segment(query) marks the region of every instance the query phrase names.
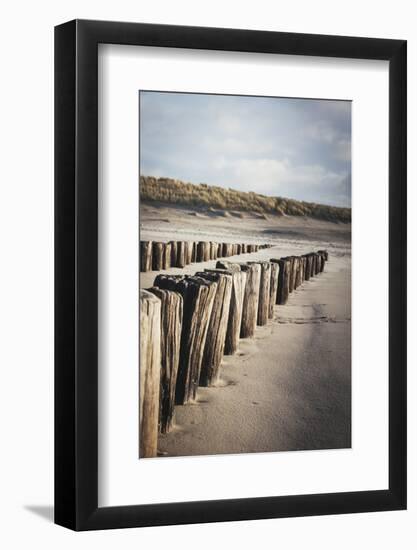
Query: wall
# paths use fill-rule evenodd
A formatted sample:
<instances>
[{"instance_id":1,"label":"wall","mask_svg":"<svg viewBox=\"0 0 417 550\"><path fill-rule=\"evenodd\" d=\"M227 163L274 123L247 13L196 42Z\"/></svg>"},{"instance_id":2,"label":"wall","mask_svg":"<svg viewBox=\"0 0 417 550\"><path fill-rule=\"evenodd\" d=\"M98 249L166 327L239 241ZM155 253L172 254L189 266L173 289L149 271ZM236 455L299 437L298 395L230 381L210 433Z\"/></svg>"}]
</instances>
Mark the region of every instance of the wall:
<instances>
[{"instance_id":1,"label":"wall","mask_svg":"<svg viewBox=\"0 0 417 550\"><path fill-rule=\"evenodd\" d=\"M0 347L2 374L0 389L1 447L0 492L2 527L0 538L5 548L41 547L46 548L90 548L92 544L101 548L161 548L168 544L171 549L191 547L210 548L221 543L243 548L274 546L289 548L344 548L372 546L381 549L394 547L413 548L417 538L416 465L416 285L409 290L410 350L409 444L410 484L409 512L261 521L229 524L186 526L76 534L55 526L46 519L51 517L53 457L53 348L53 26L73 18L104 19L320 33L404 38L409 40L409 152L416 151L417 42L413 2L340 2L299 0L295 2L253 2L214 0L210 2L162 1L146 2L94 0L44 1L33 2L16 0L3 5L1 42L2 60L1 112L2 152L0 185L2 196L0 201L1 269L0 301L2 342ZM410 279L416 276L416 218L413 207L416 203L416 157L409 154L409 202L413 218L409 221Z\"/></svg>"}]
</instances>

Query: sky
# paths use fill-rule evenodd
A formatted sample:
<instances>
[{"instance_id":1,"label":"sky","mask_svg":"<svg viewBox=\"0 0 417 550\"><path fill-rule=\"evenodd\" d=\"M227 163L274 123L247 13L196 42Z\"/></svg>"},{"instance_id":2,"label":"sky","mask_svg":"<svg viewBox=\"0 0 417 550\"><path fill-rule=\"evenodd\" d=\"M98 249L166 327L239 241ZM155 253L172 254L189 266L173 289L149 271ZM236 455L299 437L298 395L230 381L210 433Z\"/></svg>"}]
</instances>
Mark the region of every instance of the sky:
<instances>
[{"instance_id":1,"label":"sky","mask_svg":"<svg viewBox=\"0 0 417 550\"><path fill-rule=\"evenodd\" d=\"M339 206L351 206L351 102L343 101L174 93L140 91L140 174L145 175L174 178L193 183L203 183L239 190Z\"/></svg>"}]
</instances>

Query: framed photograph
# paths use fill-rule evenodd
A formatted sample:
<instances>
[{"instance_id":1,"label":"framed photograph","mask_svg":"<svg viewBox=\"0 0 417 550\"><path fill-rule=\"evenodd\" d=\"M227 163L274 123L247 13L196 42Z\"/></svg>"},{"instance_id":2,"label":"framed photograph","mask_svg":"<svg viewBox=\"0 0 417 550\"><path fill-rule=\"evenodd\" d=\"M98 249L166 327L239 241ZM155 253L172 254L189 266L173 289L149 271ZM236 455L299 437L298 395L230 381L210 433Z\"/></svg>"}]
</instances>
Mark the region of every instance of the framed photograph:
<instances>
[{"instance_id":1,"label":"framed photograph","mask_svg":"<svg viewBox=\"0 0 417 550\"><path fill-rule=\"evenodd\" d=\"M76 20L55 28L55 523L76 530L86 530L406 509L406 41L396 40Z\"/></svg>"}]
</instances>

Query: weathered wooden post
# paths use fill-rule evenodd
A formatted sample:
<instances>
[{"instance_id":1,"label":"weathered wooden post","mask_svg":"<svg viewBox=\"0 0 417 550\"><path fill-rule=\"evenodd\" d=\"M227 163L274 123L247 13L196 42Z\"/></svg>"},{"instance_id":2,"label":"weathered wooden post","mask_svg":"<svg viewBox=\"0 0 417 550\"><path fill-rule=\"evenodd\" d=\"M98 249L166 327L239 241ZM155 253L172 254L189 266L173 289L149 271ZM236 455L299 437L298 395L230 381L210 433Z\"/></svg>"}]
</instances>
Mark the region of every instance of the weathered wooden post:
<instances>
[{"instance_id":1,"label":"weathered wooden post","mask_svg":"<svg viewBox=\"0 0 417 550\"><path fill-rule=\"evenodd\" d=\"M322 250L321 252L323 260L323 272L325 267L328 259L329 255L327 251L328 250Z\"/></svg>"},{"instance_id":2,"label":"weathered wooden post","mask_svg":"<svg viewBox=\"0 0 417 550\"><path fill-rule=\"evenodd\" d=\"M194 244L194 242L190 241L186 241L185 244L185 264L188 265L192 263L192 259Z\"/></svg>"},{"instance_id":3,"label":"weathered wooden post","mask_svg":"<svg viewBox=\"0 0 417 550\"><path fill-rule=\"evenodd\" d=\"M302 283L304 279L304 272L303 274L304 266L304 260L302 256L299 256L299 280L298 285L299 287Z\"/></svg>"},{"instance_id":4,"label":"weathered wooden post","mask_svg":"<svg viewBox=\"0 0 417 550\"><path fill-rule=\"evenodd\" d=\"M170 241L171 249L171 267L176 267L177 265L177 241Z\"/></svg>"},{"instance_id":5,"label":"weathered wooden post","mask_svg":"<svg viewBox=\"0 0 417 550\"><path fill-rule=\"evenodd\" d=\"M139 390L139 455L142 458L157 456L157 448L160 392L161 362L161 302L156 296L145 290L141 290L139 300L140 304L140 349Z\"/></svg>"},{"instance_id":6,"label":"weathered wooden post","mask_svg":"<svg viewBox=\"0 0 417 550\"><path fill-rule=\"evenodd\" d=\"M162 262L162 269L169 269L171 266L171 243L165 243L164 246Z\"/></svg>"},{"instance_id":7,"label":"weathered wooden post","mask_svg":"<svg viewBox=\"0 0 417 550\"><path fill-rule=\"evenodd\" d=\"M197 261L197 242L192 242L192 252L191 263L196 263Z\"/></svg>"},{"instance_id":8,"label":"weathered wooden post","mask_svg":"<svg viewBox=\"0 0 417 550\"><path fill-rule=\"evenodd\" d=\"M163 269L164 250L164 243L160 242L153 242L152 249L152 269L158 271L159 271Z\"/></svg>"},{"instance_id":9,"label":"weathered wooden post","mask_svg":"<svg viewBox=\"0 0 417 550\"><path fill-rule=\"evenodd\" d=\"M291 262L289 258L282 258L280 259L271 259L271 262L278 263L279 265L278 291L277 296L277 304L282 305L286 304L288 300L289 292L290 270Z\"/></svg>"},{"instance_id":10,"label":"weathered wooden post","mask_svg":"<svg viewBox=\"0 0 417 550\"><path fill-rule=\"evenodd\" d=\"M326 250L319 250L318 253L322 253L324 257L324 259L327 263L328 259L328 251Z\"/></svg>"},{"instance_id":11,"label":"weathered wooden post","mask_svg":"<svg viewBox=\"0 0 417 550\"><path fill-rule=\"evenodd\" d=\"M302 281L303 283L306 279L307 260L307 259L305 255L304 255L300 258L302 258Z\"/></svg>"},{"instance_id":12,"label":"weathered wooden post","mask_svg":"<svg viewBox=\"0 0 417 550\"><path fill-rule=\"evenodd\" d=\"M201 262L205 262L210 260L210 256L211 246L209 242L202 241L200 242L199 243L199 257L202 258L197 261Z\"/></svg>"},{"instance_id":13,"label":"weathered wooden post","mask_svg":"<svg viewBox=\"0 0 417 550\"><path fill-rule=\"evenodd\" d=\"M317 253L318 252L313 252L314 256L314 275L318 275L320 273L319 256Z\"/></svg>"},{"instance_id":14,"label":"weathered wooden post","mask_svg":"<svg viewBox=\"0 0 417 550\"><path fill-rule=\"evenodd\" d=\"M140 272L146 272L152 270L152 241L140 241Z\"/></svg>"},{"instance_id":15,"label":"weathered wooden post","mask_svg":"<svg viewBox=\"0 0 417 550\"><path fill-rule=\"evenodd\" d=\"M328 255L327 251L323 250L319 250L318 253L320 257L320 272L323 272L324 270L325 264L327 260L328 256Z\"/></svg>"},{"instance_id":16,"label":"weathered wooden post","mask_svg":"<svg viewBox=\"0 0 417 550\"><path fill-rule=\"evenodd\" d=\"M236 271L240 271L241 269L241 265L243 265L236 262L235 262L227 260L218 260L216 263L216 269L227 270L235 272Z\"/></svg>"},{"instance_id":17,"label":"weathered wooden post","mask_svg":"<svg viewBox=\"0 0 417 550\"><path fill-rule=\"evenodd\" d=\"M316 261L315 254L313 253L311 253L311 269L310 278L313 278L316 274Z\"/></svg>"},{"instance_id":18,"label":"weathered wooden post","mask_svg":"<svg viewBox=\"0 0 417 550\"><path fill-rule=\"evenodd\" d=\"M306 261L305 276L305 280L307 281L310 279L311 275L311 267L312 259L310 254L306 254L305 257Z\"/></svg>"},{"instance_id":19,"label":"weathered wooden post","mask_svg":"<svg viewBox=\"0 0 417 550\"><path fill-rule=\"evenodd\" d=\"M200 376L201 367L206 338L215 295L218 284L196 276L188 276L158 275L155 280L154 285L160 288L177 291L182 295L184 303L179 365L176 388L176 404L185 404L195 399Z\"/></svg>"},{"instance_id":20,"label":"weathered wooden post","mask_svg":"<svg viewBox=\"0 0 417 550\"><path fill-rule=\"evenodd\" d=\"M178 241L177 244L177 250L176 267L180 267L181 268L185 267L186 263L186 243L183 241Z\"/></svg>"},{"instance_id":21,"label":"weathered wooden post","mask_svg":"<svg viewBox=\"0 0 417 550\"><path fill-rule=\"evenodd\" d=\"M217 283L217 288L209 323L202 361L199 384L203 386L209 386L215 383L219 379L220 366L224 351L229 314L233 280L231 274L211 272L206 271L196 273L196 276Z\"/></svg>"},{"instance_id":22,"label":"weathered wooden post","mask_svg":"<svg viewBox=\"0 0 417 550\"><path fill-rule=\"evenodd\" d=\"M310 253L311 262L310 279L314 277L315 275L315 257L314 253Z\"/></svg>"},{"instance_id":23,"label":"weathered wooden post","mask_svg":"<svg viewBox=\"0 0 417 550\"><path fill-rule=\"evenodd\" d=\"M175 403L175 394L180 355L181 330L183 315L183 298L179 293L172 291L153 287L148 290L161 300L161 365L160 396L159 429L161 433L168 433L172 426Z\"/></svg>"},{"instance_id":24,"label":"weathered wooden post","mask_svg":"<svg viewBox=\"0 0 417 550\"><path fill-rule=\"evenodd\" d=\"M269 313L270 286L271 274L271 267L270 262L266 261L260 261L258 262L248 262L249 265L256 263L261 266L261 270L258 308L257 323L259 326L263 326L267 324Z\"/></svg>"},{"instance_id":25,"label":"weathered wooden post","mask_svg":"<svg viewBox=\"0 0 417 550\"><path fill-rule=\"evenodd\" d=\"M196 243L196 262L199 263L204 261L204 242L200 241Z\"/></svg>"},{"instance_id":26,"label":"weathered wooden post","mask_svg":"<svg viewBox=\"0 0 417 550\"><path fill-rule=\"evenodd\" d=\"M322 260L322 255L320 253L316 253L316 258L317 264L316 266L317 274L320 274L321 270Z\"/></svg>"},{"instance_id":27,"label":"weathered wooden post","mask_svg":"<svg viewBox=\"0 0 417 550\"><path fill-rule=\"evenodd\" d=\"M296 290L297 286L296 285L297 280L298 264L298 258L297 256L293 256L293 271L292 275L293 291Z\"/></svg>"},{"instance_id":28,"label":"weathered wooden post","mask_svg":"<svg viewBox=\"0 0 417 550\"><path fill-rule=\"evenodd\" d=\"M315 253L311 253L312 263L312 265L310 277L315 277L316 273L316 258Z\"/></svg>"},{"instance_id":29,"label":"weathered wooden post","mask_svg":"<svg viewBox=\"0 0 417 550\"><path fill-rule=\"evenodd\" d=\"M295 260L296 269L295 280L295 289L296 289L301 285L302 279L302 261L301 257L296 257Z\"/></svg>"},{"instance_id":30,"label":"weathered wooden post","mask_svg":"<svg viewBox=\"0 0 417 550\"><path fill-rule=\"evenodd\" d=\"M310 278L314 277L316 274L316 268L315 264L316 264L315 254L313 253L311 253L311 263L312 261L311 269Z\"/></svg>"},{"instance_id":31,"label":"weathered wooden post","mask_svg":"<svg viewBox=\"0 0 417 550\"><path fill-rule=\"evenodd\" d=\"M295 285L297 266L297 258L294 256L290 256L291 266L290 286L289 289L290 293L294 291L295 289Z\"/></svg>"},{"instance_id":32,"label":"weathered wooden post","mask_svg":"<svg viewBox=\"0 0 417 550\"><path fill-rule=\"evenodd\" d=\"M274 310L274 306L277 301L278 282L279 274L279 264L275 263L276 262L271 262L271 275L270 290L269 311L268 315L269 319L273 319Z\"/></svg>"},{"instance_id":33,"label":"weathered wooden post","mask_svg":"<svg viewBox=\"0 0 417 550\"><path fill-rule=\"evenodd\" d=\"M233 280L232 293L230 305L228 325L226 334L225 347L224 351L225 355L232 355L237 350L241 328L244 297L247 277L245 272L242 272L239 265L235 263L224 261L218 261L216 265L217 269L223 270L233 275Z\"/></svg>"},{"instance_id":34,"label":"weathered wooden post","mask_svg":"<svg viewBox=\"0 0 417 550\"><path fill-rule=\"evenodd\" d=\"M246 273L247 276L245 289L240 336L242 338L254 337L257 322L259 301L259 295L261 275L261 266L257 263L240 264L240 266L242 271Z\"/></svg>"},{"instance_id":35,"label":"weathered wooden post","mask_svg":"<svg viewBox=\"0 0 417 550\"><path fill-rule=\"evenodd\" d=\"M301 279L302 283L305 281L306 277L306 259L305 255L301 255L300 258L302 266L301 275Z\"/></svg>"}]
</instances>

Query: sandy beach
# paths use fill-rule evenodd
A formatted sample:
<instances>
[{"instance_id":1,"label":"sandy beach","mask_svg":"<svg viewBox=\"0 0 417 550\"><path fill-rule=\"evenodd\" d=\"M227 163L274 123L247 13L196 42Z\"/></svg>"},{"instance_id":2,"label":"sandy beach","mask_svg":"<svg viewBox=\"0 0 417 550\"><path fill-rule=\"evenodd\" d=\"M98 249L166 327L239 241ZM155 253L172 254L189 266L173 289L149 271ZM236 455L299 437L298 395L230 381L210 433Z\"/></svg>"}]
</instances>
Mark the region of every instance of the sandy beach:
<instances>
[{"instance_id":1,"label":"sandy beach","mask_svg":"<svg viewBox=\"0 0 417 550\"><path fill-rule=\"evenodd\" d=\"M257 327L255 338L241 339L237 353L223 358L220 380L216 387L199 388L196 403L176 407L174 428L169 434L160 436L158 447L160 456L207 455L211 454L306 450L351 447L351 313L350 280L351 276L350 225L289 216L261 216L249 213L234 213L176 207L152 203L140 206L141 240L206 240L267 243L273 246L255 253L239 255L235 259L240 262L302 254L323 248L328 249L330 257L324 273L306 282L290 295L288 304L274 307L274 318L264 327ZM189 265L183 269L173 268L166 273L193 273L216 265L214 261ZM140 288L150 288L157 273L149 272L140 274Z\"/></svg>"}]
</instances>

